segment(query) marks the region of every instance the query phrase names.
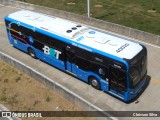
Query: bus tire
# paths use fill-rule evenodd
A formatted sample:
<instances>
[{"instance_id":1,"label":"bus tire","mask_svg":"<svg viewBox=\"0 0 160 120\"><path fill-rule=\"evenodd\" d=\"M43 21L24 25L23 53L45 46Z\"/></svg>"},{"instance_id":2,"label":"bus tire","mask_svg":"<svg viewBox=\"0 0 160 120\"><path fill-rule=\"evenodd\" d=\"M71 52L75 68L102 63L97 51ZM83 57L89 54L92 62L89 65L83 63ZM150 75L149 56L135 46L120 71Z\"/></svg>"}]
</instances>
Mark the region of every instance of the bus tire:
<instances>
[{"instance_id":1,"label":"bus tire","mask_svg":"<svg viewBox=\"0 0 160 120\"><path fill-rule=\"evenodd\" d=\"M32 48L28 48L28 53L31 57L36 59L36 55L33 49Z\"/></svg>"},{"instance_id":2,"label":"bus tire","mask_svg":"<svg viewBox=\"0 0 160 120\"><path fill-rule=\"evenodd\" d=\"M94 88L100 90L100 82L96 79L98 78L92 77L90 77L89 80L90 85Z\"/></svg>"}]
</instances>

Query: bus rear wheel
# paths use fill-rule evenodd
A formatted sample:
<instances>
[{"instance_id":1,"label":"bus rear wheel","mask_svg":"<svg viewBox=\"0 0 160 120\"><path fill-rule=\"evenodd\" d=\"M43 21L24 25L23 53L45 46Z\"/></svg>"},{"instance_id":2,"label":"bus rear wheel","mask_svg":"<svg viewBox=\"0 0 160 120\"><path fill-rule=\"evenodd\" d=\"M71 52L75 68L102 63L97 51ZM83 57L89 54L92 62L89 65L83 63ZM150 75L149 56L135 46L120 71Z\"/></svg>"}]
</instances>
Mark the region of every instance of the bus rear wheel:
<instances>
[{"instance_id":1,"label":"bus rear wheel","mask_svg":"<svg viewBox=\"0 0 160 120\"><path fill-rule=\"evenodd\" d=\"M32 58L36 58L36 55L33 49L32 48L28 48L28 53Z\"/></svg>"},{"instance_id":2,"label":"bus rear wheel","mask_svg":"<svg viewBox=\"0 0 160 120\"><path fill-rule=\"evenodd\" d=\"M94 77L90 77L89 81L91 86L96 89L100 90L100 84L98 80Z\"/></svg>"}]
</instances>

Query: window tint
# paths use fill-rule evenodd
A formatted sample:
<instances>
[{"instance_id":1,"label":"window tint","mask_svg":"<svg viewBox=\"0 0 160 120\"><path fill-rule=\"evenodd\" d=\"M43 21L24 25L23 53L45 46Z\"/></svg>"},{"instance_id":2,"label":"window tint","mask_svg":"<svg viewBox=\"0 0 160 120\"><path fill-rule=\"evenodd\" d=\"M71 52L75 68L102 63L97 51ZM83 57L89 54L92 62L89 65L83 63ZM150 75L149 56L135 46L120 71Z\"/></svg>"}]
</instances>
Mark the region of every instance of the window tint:
<instances>
[{"instance_id":1,"label":"window tint","mask_svg":"<svg viewBox=\"0 0 160 120\"><path fill-rule=\"evenodd\" d=\"M89 60L91 60L91 56L94 54L90 52L83 49L81 49L77 47L76 48L76 56L77 56L84 59Z\"/></svg>"},{"instance_id":2,"label":"window tint","mask_svg":"<svg viewBox=\"0 0 160 120\"><path fill-rule=\"evenodd\" d=\"M28 37L23 33L21 33L23 32L19 30L21 30L21 26L16 25L18 24L13 23L10 28L11 29L7 29L10 31L12 37L22 42L22 43L26 43L24 44L28 43Z\"/></svg>"},{"instance_id":3,"label":"window tint","mask_svg":"<svg viewBox=\"0 0 160 120\"><path fill-rule=\"evenodd\" d=\"M126 81L126 72L121 69L118 68L113 66L110 66L110 73L109 71L110 76L109 81L110 79L110 85L111 89L116 90L116 91L122 93L123 95L126 89L126 84L127 86Z\"/></svg>"},{"instance_id":4,"label":"window tint","mask_svg":"<svg viewBox=\"0 0 160 120\"><path fill-rule=\"evenodd\" d=\"M102 77L104 79L108 78L109 72L108 73L108 68L105 66L101 66L103 65L97 64L92 62L90 65L90 70L91 70L95 73Z\"/></svg>"},{"instance_id":5,"label":"window tint","mask_svg":"<svg viewBox=\"0 0 160 120\"><path fill-rule=\"evenodd\" d=\"M77 57L76 60L76 65L81 69L87 71L91 69L89 69L90 65L90 62L81 58Z\"/></svg>"},{"instance_id":6,"label":"window tint","mask_svg":"<svg viewBox=\"0 0 160 120\"><path fill-rule=\"evenodd\" d=\"M38 32L35 32L33 36L34 39L39 42L47 45L58 50L63 51L65 47L67 44L61 41L56 39L43 34Z\"/></svg>"}]
</instances>

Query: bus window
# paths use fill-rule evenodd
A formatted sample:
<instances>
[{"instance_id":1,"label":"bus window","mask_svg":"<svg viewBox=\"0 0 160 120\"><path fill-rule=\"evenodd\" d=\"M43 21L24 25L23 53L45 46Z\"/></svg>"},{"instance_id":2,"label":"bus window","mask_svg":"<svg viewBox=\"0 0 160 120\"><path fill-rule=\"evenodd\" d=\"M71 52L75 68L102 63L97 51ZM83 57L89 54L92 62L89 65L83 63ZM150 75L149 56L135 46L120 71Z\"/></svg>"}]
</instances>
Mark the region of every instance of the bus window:
<instances>
[{"instance_id":1,"label":"bus window","mask_svg":"<svg viewBox=\"0 0 160 120\"><path fill-rule=\"evenodd\" d=\"M143 56L140 60L136 61L137 62L133 64L135 65L130 66L130 80L131 84L130 82L130 87L133 88L137 86L139 82L141 82L142 79L143 81L143 77L146 76L147 70L147 60L146 56Z\"/></svg>"},{"instance_id":2,"label":"bus window","mask_svg":"<svg viewBox=\"0 0 160 120\"><path fill-rule=\"evenodd\" d=\"M66 60L71 63L74 64L75 64L76 61L75 50L73 49L69 46L67 46L66 49L65 53L66 51Z\"/></svg>"},{"instance_id":3,"label":"bus window","mask_svg":"<svg viewBox=\"0 0 160 120\"><path fill-rule=\"evenodd\" d=\"M124 93L126 90L126 72L125 71L113 66L110 66L110 69L109 82L110 89L122 94L124 94Z\"/></svg>"},{"instance_id":4,"label":"bus window","mask_svg":"<svg viewBox=\"0 0 160 120\"><path fill-rule=\"evenodd\" d=\"M76 65L81 69L85 71L88 71L89 70L90 62L81 58L77 57L76 58Z\"/></svg>"},{"instance_id":5,"label":"bus window","mask_svg":"<svg viewBox=\"0 0 160 120\"><path fill-rule=\"evenodd\" d=\"M94 63L90 63L89 69L100 76L102 78L103 78L105 81L107 77L108 80L108 74L109 76L108 72L109 74L108 69L108 68L99 64Z\"/></svg>"}]
</instances>

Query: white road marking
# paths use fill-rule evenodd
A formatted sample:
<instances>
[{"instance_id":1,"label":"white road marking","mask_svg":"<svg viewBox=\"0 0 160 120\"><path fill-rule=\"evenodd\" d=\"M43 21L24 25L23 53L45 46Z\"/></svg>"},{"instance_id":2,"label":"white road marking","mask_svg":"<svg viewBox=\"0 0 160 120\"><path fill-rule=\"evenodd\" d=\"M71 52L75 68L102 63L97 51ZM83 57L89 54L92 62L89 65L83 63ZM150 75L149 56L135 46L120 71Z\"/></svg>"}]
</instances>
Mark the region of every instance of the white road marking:
<instances>
[{"instance_id":1,"label":"white road marking","mask_svg":"<svg viewBox=\"0 0 160 120\"><path fill-rule=\"evenodd\" d=\"M3 26L4 24L5 23L0 21L0 26L2 24Z\"/></svg>"}]
</instances>

